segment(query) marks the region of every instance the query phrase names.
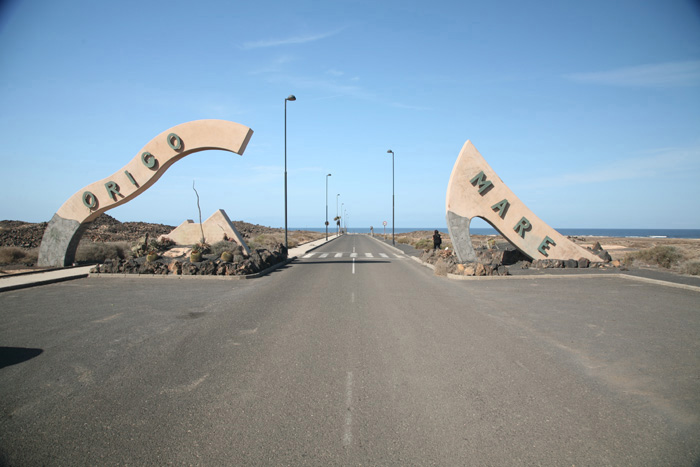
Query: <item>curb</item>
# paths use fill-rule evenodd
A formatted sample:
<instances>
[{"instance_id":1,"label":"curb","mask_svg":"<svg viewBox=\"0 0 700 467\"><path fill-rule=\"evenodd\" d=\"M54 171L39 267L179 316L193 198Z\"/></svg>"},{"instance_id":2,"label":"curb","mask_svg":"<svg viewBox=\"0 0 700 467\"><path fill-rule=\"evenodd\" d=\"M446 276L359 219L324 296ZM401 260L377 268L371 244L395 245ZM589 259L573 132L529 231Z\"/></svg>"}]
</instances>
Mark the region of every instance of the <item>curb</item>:
<instances>
[{"instance_id":1,"label":"curb","mask_svg":"<svg viewBox=\"0 0 700 467\"><path fill-rule=\"evenodd\" d=\"M619 278L636 281L682 289L691 291L700 292L700 287L672 282L635 276L622 273L605 273L601 274L589 273L566 275L559 275L551 274L520 276L522 275L496 276L462 276L448 273L447 276L450 279L460 281L478 281L501 280L522 280L545 279L558 279L601 278Z\"/></svg>"},{"instance_id":2,"label":"curb","mask_svg":"<svg viewBox=\"0 0 700 467\"><path fill-rule=\"evenodd\" d=\"M0 293L10 291L34 287L35 286L46 285L78 279L89 277L89 273L85 273L83 274L75 275L73 276L61 277L32 282L7 286L0 286Z\"/></svg>"}]
</instances>

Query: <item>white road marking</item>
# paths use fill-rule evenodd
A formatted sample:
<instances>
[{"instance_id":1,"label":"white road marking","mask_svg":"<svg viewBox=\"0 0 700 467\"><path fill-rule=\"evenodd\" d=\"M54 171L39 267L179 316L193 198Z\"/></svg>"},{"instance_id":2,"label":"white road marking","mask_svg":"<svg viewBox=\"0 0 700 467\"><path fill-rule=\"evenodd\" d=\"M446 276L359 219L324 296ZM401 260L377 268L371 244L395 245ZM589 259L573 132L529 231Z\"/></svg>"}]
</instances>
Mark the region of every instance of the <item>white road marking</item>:
<instances>
[{"instance_id":1,"label":"white road marking","mask_svg":"<svg viewBox=\"0 0 700 467\"><path fill-rule=\"evenodd\" d=\"M389 258L389 256L387 254L383 253L379 253L380 257L385 258Z\"/></svg>"},{"instance_id":2,"label":"white road marking","mask_svg":"<svg viewBox=\"0 0 700 467\"><path fill-rule=\"evenodd\" d=\"M333 256L336 258L338 258L342 257L343 253L337 253Z\"/></svg>"},{"instance_id":3,"label":"white road marking","mask_svg":"<svg viewBox=\"0 0 700 467\"><path fill-rule=\"evenodd\" d=\"M352 442L352 399L353 377L353 373L348 371L346 379L346 396L345 407L346 411L345 418L345 422L343 440L343 445L346 446L350 445Z\"/></svg>"},{"instance_id":4,"label":"white road marking","mask_svg":"<svg viewBox=\"0 0 700 467\"><path fill-rule=\"evenodd\" d=\"M351 259L352 258L356 258L358 255L358 254L353 252L353 253L350 254Z\"/></svg>"},{"instance_id":5,"label":"white road marking","mask_svg":"<svg viewBox=\"0 0 700 467\"><path fill-rule=\"evenodd\" d=\"M365 256L369 258L373 258L373 254L371 253L365 253Z\"/></svg>"},{"instance_id":6,"label":"white road marking","mask_svg":"<svg viewBox=\"0 0 700 467\"><path fill-rule=\"evenodd\" d=\"M354 303L355 301L355 296L354 292L351 292L351 303Z\"/></svg>"},{"instance_id":7,"label":"white road marking","mask_svg":"<svg viewBox=\"0 0 700 467\"><path fill-rule=\"evenodd\" d=\"M352 270L352 274L355 274L355 260L353 257Z\"/></svg>"},{"instance_id":8,"label":"white road marking","mask_svg":"<svg viewBox=\"0 0 700 467\"><path fill-rule=\"evenodd\" d=\"M355 253L355 246L353 246L353 253Z\"/></svg>"},{"instance_id":9,"label":"white road marking","mask_svg":"<svg viewBox=\"0 0 700 467\"><path fill-rule=\"evenodd\" d=\"M329 253L324 253L320 255L319 258L324 258L328 257Z\"/></svg>"},{"instance_id":10,"label":"white road marking","mask_svg":"<svg viewBox=\"0 0 700 467\"><path fill-rule=\"evenodd\" d=\"M312 257L315 253L311 253L304 255L303 258L308 258Z\"/></svg>"}]
</instances>

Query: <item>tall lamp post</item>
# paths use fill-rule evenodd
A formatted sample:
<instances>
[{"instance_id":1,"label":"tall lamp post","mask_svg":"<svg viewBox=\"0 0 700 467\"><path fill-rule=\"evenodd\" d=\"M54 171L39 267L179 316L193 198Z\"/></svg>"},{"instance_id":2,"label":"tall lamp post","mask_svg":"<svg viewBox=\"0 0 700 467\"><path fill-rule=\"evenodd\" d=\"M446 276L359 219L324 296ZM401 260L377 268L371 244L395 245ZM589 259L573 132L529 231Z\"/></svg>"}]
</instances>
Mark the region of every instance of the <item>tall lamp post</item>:
<instances>
[{"instance_id":1,"label":"tall lamp post","mask_svg":"<svg viewBox=\"0 0 700 467\"><path fill-rule=\"evenodd\" d=\"M394 230L395 220L395 192L394 185L395 187L394 180L394 153L391 149L386 152L392 154L392 244L395 245L395 234Z\"/></svg>"},{"instance_id":2,"label":"tall lamp post","mask_svg":"<svg viewBox=\"0 0 700 467\"><path fill-rule=\"evenodd\" d=\"M344 222L345 218L343 213L343 216L341 218L341 223L340 225L341 229L341 233L342 231L342 226ZM344 203L341 203L341 213L345 212L344 211Z\"/></svg>"},{"instance_id":3,"label":"tall lamp post","mask_svg":"<svg viewBox=\"0 0 700 467\"><path fill-rule=\"evenodd\" d=\"M341 194L337 194L336 197L336 220L338 228L337 231L338 229L337 235L341 234L340 233L340 226L338 217L339 213L338 208L338 199L340 195Z\"/></svg>"},{"instance_id":4,"label":"tall lamp post","mask_svg":"<svg viewBox=\"0 0 700 467\"><path fill-rule=\"evenodd\" d=\"M285 148L284 159L284 189L285 201L284 205L285 215L285 248L288 249L288 225L287 192L287 101L295 101L296 97L293 95L289 95L284 102L284 141Z\"/></svg>"},{"instance_id":5,"label":"tall lamp post","mask_svg":"<svg viewBox=\"0 0 700 467\"><path fill-rule=\"evenodd\" d=\"M326 217L325 222L326 238L326 242L328 239L328 223L329 225L328 218L328 177L332 176L332 174L327 174L326 177Z\"/></svg>"}]
</instances>

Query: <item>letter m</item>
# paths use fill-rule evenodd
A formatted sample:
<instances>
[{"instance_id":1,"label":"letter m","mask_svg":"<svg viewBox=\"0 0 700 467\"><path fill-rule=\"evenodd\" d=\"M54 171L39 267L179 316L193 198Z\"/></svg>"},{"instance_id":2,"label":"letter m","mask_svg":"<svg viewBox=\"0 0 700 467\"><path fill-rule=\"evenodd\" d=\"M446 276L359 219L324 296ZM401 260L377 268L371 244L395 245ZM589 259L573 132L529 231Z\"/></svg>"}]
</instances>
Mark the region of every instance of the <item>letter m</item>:
<instances>
[{"instance_id":1,"label":"letter m","mask_svg":"<svg viewBox=\"0 0 700 467\"><path fill-rule=\"evenodd\" d=\"M481 171L475 176L470 180L470 183L478 188L478 193L484 195L489 189L489 188L493 186L492 182L486 179L486 177L483 171Z\"/></svg>"}]
</instances>

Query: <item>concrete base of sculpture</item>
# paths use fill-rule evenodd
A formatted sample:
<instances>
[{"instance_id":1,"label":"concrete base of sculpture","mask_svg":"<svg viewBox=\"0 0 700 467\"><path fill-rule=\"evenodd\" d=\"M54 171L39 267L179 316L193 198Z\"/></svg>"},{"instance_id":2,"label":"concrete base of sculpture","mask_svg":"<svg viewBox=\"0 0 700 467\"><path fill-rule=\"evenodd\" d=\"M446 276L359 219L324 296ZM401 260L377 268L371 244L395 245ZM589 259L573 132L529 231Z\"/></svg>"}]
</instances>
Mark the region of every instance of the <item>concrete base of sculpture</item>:
<instances>
[{"instance_id":1,"label":"concrete base of sculpture","mask_svg":"<svg viewBox=\"0 0 700 467\"><path fill-rule=\"evenodd\" d=\"M578 246L549 226L526 207L504 183L487 163L471 142L466 141L457 159L449 180L446 199L446 209L447 223L454 249L460 262L468 262L477 260L471 240L469 229L471 218L478 217L484 219L512 244L531 259L559 259L564 260L584 258L592 262L601 260L595 254Z\"/></svg>"},{"instance_id":2,"label":"concrete base of sculpture","mask_svg":"<svg viewBox=\"0 0 700 467\"><path fill-rule=\"evenodd\" d=\"M69 266L74 263L78 244L84 231L91 223L81 223L76 220L63 218L55 213L48 225L52 228L47 228L43 237L39 250L40 266Z\"/></svg>"},{"instance_id":3,"label":"concrete base of sculpture","mask_svg":"<svg viewBox=\"0 0 700 467\"><path fill-rule=\"evenodd\" d=\"M212 244L223 240L226 238L235 242L243 248L247 255L251 254L249 248L238 231L225 212L226 211L219 209L201 224L188 220L184 222L179 226L168 234L160 237L166 237L172 240L177 244L182 245L191 245L201 241L203 231L207 243Z\"/></svg>"}]
</instances>

